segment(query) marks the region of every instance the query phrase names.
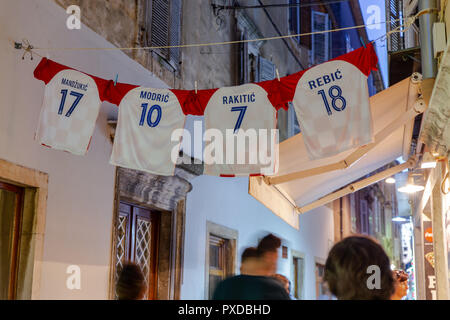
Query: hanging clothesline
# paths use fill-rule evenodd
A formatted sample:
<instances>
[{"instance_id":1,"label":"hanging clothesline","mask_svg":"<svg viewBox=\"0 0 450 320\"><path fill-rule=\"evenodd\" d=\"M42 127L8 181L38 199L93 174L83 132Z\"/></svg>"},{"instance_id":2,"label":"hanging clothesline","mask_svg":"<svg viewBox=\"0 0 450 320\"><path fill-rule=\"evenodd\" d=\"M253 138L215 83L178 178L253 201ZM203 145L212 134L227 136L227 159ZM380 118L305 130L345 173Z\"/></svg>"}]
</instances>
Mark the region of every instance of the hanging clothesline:
<instances>
[{"instance_id":1,"label":"hanging clothesline","mask_svg":"<svg viewBox=\"0 0 450 320\"><path fill-rule=\"evenodd\" d=\"M162 49L183 48L204 47L228 45L255 42L275 40L308 36L357 29L378 25L402 21L406 21L396 28L388 32L384 35L370 42L373 43L389 36L394 33L406 32L421 15L437 10L435 9L426 9L419 12L414 16L382 22L355 26L328 30L304 33L270 37L254 39L250 39L216 42L206 43L186 44L163 46L126 47L113 47L105 48L107 47L87 48L56 48L34 47L29 50L35 52L35 50L48 51L77 51L100 50L147 50Z\"/></svg>"}]
</instances>

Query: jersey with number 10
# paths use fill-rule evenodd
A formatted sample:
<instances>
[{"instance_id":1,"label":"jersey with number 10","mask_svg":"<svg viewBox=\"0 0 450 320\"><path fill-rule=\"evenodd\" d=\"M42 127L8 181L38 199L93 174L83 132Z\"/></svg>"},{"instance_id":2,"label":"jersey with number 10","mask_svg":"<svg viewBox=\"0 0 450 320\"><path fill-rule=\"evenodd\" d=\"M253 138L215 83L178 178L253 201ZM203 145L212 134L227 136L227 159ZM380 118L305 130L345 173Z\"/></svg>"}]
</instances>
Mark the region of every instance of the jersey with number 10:
<instances>
[{"instance_id":1,"label":"jersey with number 10","mask_svg":"<svg viewBox=\"0 0 450 320\"><path fill-rule=\"evenodd\" d=\"M372 121L369 100L367 79L371 71L376 69L377 59L373 46L369 44L366 48L360 48L337 58L288 77L284 81L289 82L298 77L293 99L293 103L310 159L316 159L328 157L350 149L371 143L373 139Z\"/></svg>"},{"instance_id":2,"label":"jersey with number 10","mask_svg":"<svg viewBox=\"0 0 450 320\"><path fill-rule=\"evenodd\" d=\"M87 152L94 129L101 104L105 99L105 92L108 85L108 81L98 78L70 68L47 59L44 57L34 71L35 78L42 80L46 84L43 102L38 126L35 137L41 144L52 148L69 152L78 155L83 155Z\"/></svg>"}]
</instances>

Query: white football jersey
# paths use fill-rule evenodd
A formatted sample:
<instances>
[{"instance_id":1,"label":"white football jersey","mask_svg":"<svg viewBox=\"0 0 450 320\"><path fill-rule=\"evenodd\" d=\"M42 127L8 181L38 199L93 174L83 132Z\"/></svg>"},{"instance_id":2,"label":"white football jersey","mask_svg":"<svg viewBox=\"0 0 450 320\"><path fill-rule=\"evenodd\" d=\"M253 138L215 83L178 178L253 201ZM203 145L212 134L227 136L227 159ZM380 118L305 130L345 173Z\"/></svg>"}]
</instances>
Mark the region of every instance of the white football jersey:
<instances>
[{"instance_id":1,"label":"white football jersey","mask_svg":"<svg viewBox=\"0 0 450 320\"><path fill-rule=\"evenodd\" d=\"M204 174L221 176L254 175L273 175L277 169L278 143L278 135L276 130L277 110L269 100L267 91L257 84L247 84L239 86L219 88L211 97L204 110L206 144L204 152Z\"/></svg>"},{"instance_id":2,"label":"white football jersey","mask_svg":"<svg viewBox=\"0 0 450 320\"><path fill-rule=\"evenodd\" d=\"M148 172L153 174L164 175L173 175L180 146L180 138L172 142L172 134L175 130L184 128L185 116L179 101L174 93L168 89L159 89L138 87L127 92L119 104L119 113L112 154L110 162L114 165Z\"/></svg>"},{"instance_id":3,"label":"white football jersey","mask_svg":"<svg viewBox=\"0 0 450 320\"><path fill-rule=\"evenodd\" d=\"M296 87L293 103L310 159L316 159L329 157L350 149L362 146L373 142L373 134L372 119L369 101L367 78L370 72L376 65L376 59L373 59L373 48L361 49L357 52L353 52L307 70L301 75Z\"/></svg>"},{"instance_id":4,"label":"white football jersey","mask_svg":"<svg viewBox=\"0 0 450 320\"><path fill-rule=\"evenodd\" d=\"M66 67L44 58L35 70L35 77L45 82L46 84L43 102L38 125L35 137L41 144L52 148L69 152L78 155L83 155L87 152L95 126L96 121L102 101L102 93L106 87L107 81L86 74Z\"/></svg>"}]
</instances>

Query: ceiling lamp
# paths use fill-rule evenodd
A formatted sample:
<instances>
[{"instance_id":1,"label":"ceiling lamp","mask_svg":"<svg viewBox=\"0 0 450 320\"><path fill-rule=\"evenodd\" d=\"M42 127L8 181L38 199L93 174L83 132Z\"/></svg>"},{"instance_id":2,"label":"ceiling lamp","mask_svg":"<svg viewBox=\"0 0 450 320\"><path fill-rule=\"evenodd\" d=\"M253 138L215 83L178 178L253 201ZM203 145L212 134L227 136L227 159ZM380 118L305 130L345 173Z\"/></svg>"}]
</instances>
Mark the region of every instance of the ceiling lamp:
<instances>
[{"instance_id":1,"label":"ceiling lamp","mask_svg":"<svg viewBox=\"0 0 450 320\"><path fill-rule=\"evenodd\" d=\"M391 177L388 178L384 181L389 184L394 184L396 182L395 178Z\"/></svg>"},{"instance_id":2,"label":"ceiling lamp","mask_svg":"<svg viewBox=\"0 0 450 320\"><path fill-rule=\"evenodd\" d=\"M422 186L416 185L414 184L414 180L412 175L411 172L408 176L408 181L406 185L407 186L405 186L398 188L398 191L404 193L413 193L424 190L424 187Z\"/></svg>"},{"instance_id":3,"label":"ceiling lamp","mask_svg":"<svg viewBox=\"0 0 450 320\"><path fill-rule=\"evenodd\" d=\"M435 157L428 152L426 152L423 156L421 167L422 169L435 168L437 164Z\"/></svg>"}]
</instances>

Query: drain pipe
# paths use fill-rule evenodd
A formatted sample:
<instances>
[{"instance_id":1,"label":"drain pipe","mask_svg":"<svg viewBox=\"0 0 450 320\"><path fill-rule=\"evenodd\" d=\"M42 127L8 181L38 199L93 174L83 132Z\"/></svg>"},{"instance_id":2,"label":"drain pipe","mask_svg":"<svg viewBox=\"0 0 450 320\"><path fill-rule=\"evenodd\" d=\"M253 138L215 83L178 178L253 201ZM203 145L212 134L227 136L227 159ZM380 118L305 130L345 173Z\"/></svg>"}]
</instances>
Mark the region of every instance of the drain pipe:
<instances>
[{"instance_id":1,"label":"drain pipe","mask_svg":"<svg viewBox=\"0 0 450 320\"><path fill-rule=\"evenodd\" d=\"M437 20L437 12L430 12L432 13L424 14L419 17L420 33L421 60L422 66L422 71L423 79L435 78L437 73L437 66L436 59L434 59L433 44L433 40L432 36L433 32L433 25ZM418 4L420 11L427 9L437 9L437 0L420 0Z\"/></svg>"},{"instance_id":2,"label":"drain pipe","mask_svg":"<svg viewBox=\"0 0 450 320\"><path fill-rule=\"evenodd\" d=\"M423 15L419 17L420 35L421 58L421 62L423 79L435 78L437 71L437 63L434 58L432 34L433 25L437 20L437 15L434 11ZM415 273L417 293L417 298L420 300L426 300L426 280L424 260L423 229L423 213L420 213L415 222L414 227L414 241L415 263ZM437 0L421 0L417 2L419 11L432 8L437 8Z\"/></svg>"}]
</instances>

